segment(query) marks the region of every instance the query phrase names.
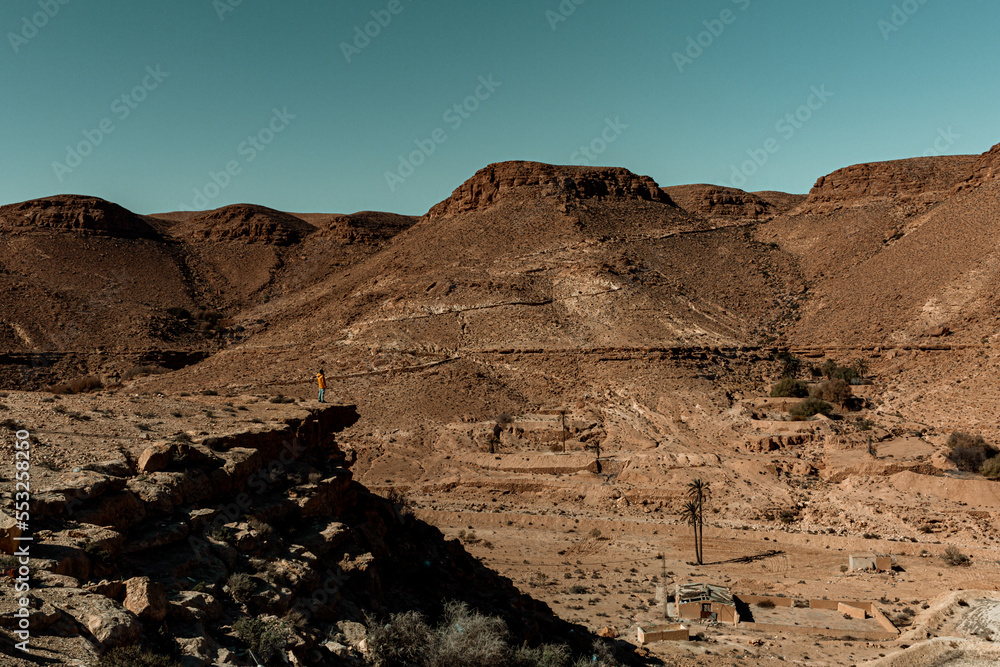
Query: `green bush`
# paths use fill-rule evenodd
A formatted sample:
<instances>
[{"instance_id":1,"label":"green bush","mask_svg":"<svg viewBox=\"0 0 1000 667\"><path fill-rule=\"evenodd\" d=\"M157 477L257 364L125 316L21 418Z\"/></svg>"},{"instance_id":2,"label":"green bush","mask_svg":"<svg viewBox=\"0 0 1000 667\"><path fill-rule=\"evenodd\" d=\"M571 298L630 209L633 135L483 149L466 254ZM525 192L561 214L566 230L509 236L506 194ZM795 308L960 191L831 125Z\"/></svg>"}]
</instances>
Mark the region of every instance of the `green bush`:
<instances>
[{"instance_id":1,"label":"green bush","mask_svg":"<svg viewBox=\"0 0 1000 667\"><path fill-rule=\"evenodd\" d=\"M820 368L821 373L829 380L841 379L848 383L858 378L858 373L854 368L846 366L842 366L831 360L827 360Z\"/></svg>"},{"instance_id":2,"label":"green bush","mask_svg":"<svg viewBox=\"0 0 1000 667\"><path fill-rule=\"evenodd\" d=\"M833 406L826 402L816 397L809 397L792 407L788 413L793 417L799 419L808 419L818 414L829 415L833 413Z\"/></svg>"},{"instance_id":3,"label":"green bush","mask_svg":"<svg viewBox=\"0 0 1000 667\"><path fill-rule=\"evenodd\" d=\"M782 378L795 378L798 374L802 366L802 360L787 351L784 351L777 356L777 360L782 364L780 374Z\"/></svg>"},{"instance_id":4,"label":"green bush","mask_svg":"<svg viewBox=\"0 0 1000 667\"><path fill-rule=\"evenodd\" d=\"M989 479L995 480L1000 479L1000 454L989 459L983 463L980 469L980 473Z\"/></svg>"},{"instance_id":5,"label":"green bush","mask_svg":"<svg viewBox=\"0 0 1000 667\"><path fill-rule=\"evenodd\" d=\"M853 396L850 386L844 379L839 379L828 380L813 388L810 395L827 402L840 404L843 407Z\"/></svg>"},{"instance_id":6,"label":"green bush","mask_svg":"<svg viewBox=\"0 0 1000 667\"><path fill-rule=\"evenodd\" d=\"M790 397L803 398L809 395L808 387L805 382L787 377L782 379L773 386L770 393L770 397Z\"/></svg>"},{"instance_id":7,"label":"green bush","mask_svg":"<svg viewBox=\"0 0 1000 667\"><path fill-rule=\"evenodd\" d=\"M961 470L969 472L979 472L986 461L1000 454L1000 450L989 444L980 436L974 436L960 432L955 432L950 435L946 444L949 448L948 458Z\"/></svg>"},{"instance_id":8,"label":"green bush","mask_svg":"<svg viewBox=\"0 0 1000 667\"><path fill-rule=\"evenodd\" d=\"M249 647L259 661L266 663L287 645L289 632L288 628L285 623L277 619L264 620L260 617L244 617L238 620L233 624L233 628L242 641Z\"/></svg>"}]
</instances>

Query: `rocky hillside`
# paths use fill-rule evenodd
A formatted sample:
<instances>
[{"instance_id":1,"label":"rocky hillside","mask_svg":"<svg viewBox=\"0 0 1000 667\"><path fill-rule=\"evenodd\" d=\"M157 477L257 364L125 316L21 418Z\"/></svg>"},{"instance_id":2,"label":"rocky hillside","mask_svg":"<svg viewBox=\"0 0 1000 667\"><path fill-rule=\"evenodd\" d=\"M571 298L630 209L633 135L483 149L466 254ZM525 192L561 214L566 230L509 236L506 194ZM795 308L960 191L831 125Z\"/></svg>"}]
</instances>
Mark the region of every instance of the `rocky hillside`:
<instances>
[{"instance_id":1,"label":"rocky hillside","mask_svg":"<svg viewBox=\"0 0 1000 667\"><path fill-rule=\"evenodd\" d=\"M971 166L969 176L959 183L956 189L959 190L971 189L995 180L1000 176L1000 144L998 144L989 151L980 156Z\"/></svg>"},{"instance_id":2,"label":"rocky hillside","mask_svg":"<svg viewBox=\"0 0 1000 667\"><path fill-rule=\"evenodd\" d=\"M516 637L532 643L561 640L585 647L587 631L559 621L548 608L519 593L509 581L475 563L457 542L446 542L438 530L414 518L406 505L380 499L352 480L349 460L333 438L360 417L352 405L311 409L286 408L284 419L265 428L246 427L194 440L188 437L149 443L137 458L127 451L111 459L82 463L61 473L37 468L31 519L35 536L29 619L35 656L61 655L60 664L72 658L91 664L100 653L137 642L164 654L175 654L191 665L242 663L248 643L239 622L258 617L285 637L281 653L301 665L343 664L361 657L358 648L365 635L366 616L418 610L433 618L452 600L504 619ZM10 629L18 597L0 588L0 624ZM7 543L21 532L0 515L0 542ZM49 437L43 436L32 446L44 450ZM8 651L8 661L24 657ZM13 482L0 482L5 493Z\"/></svg>"},{"instance_id":3,"label":"rocky hillside","mask_svg":"<svg viewBox=\"0 0 1000 667\"><path fill-rule=\"evenodd\" d=\"M948 197L955 186L966 178L973 165L979 160L978 156L921 157L920 158L854 165L839 170L818 179L807 200L794 212L800 214L816 213L821 214L834 212L845 208L889 204L902 207L907 214L921 212Z\"/></svg>"},{"instance_id":4,"label":"rocky hillside","mask_svg":"<svg viewBox=\"0 0 1000 667\"><path fill-rule=\"evenodd\" d=\"M453 192L449 198L431 208L427 215L431 219L442 216L485 210L505 198L532 196L553 197L561 201L590 199L650 201L671 204L670 200L649 176L638 176L623 168L597 168L577 166L557 166L533 162L514 161L492 164L480 170Z\"/></svg>"},{"instance_id":5,"label":"rocky hillside","mask_svg":"<svg viewBox=\"0 0 1000 667\"><path fill-rule=\"evenodd\" d=\"M139 216L118 205L95 197L75 195L59 195L0 207L0 231L8 233L30 232L45 230L71 232L84 236L102 236L116 238L155 238L159 236L156 230Z\"/></svg>"},{"instance_id":6,"label":"rocky hillside","mask_svg":"<svg viewBox=\"0 0 1000 667\"><path fill-rule=\"evenodd\" d=\"M754 220L774 214L777 208L772 203L754 194L734 188L702 184L662 187L663 192L679 206L688 212L710 217L732 218L746 220L750 219Z\"/></svg>"},{"instance_id":7,"label":"rocky hillside","mask_svg":"<svg viewBox=\"0 0 1000 667\"><path fill-rule=\"evenodd\" d=\"M293 215L260 206L245 204L236 204L191 217L171 228L171 233L178 236L185 236L195 240L228 241L238 241L242 243L276 245L282 246L296 243L315 230L313 226Z\"/></svg>"}]
</instances>

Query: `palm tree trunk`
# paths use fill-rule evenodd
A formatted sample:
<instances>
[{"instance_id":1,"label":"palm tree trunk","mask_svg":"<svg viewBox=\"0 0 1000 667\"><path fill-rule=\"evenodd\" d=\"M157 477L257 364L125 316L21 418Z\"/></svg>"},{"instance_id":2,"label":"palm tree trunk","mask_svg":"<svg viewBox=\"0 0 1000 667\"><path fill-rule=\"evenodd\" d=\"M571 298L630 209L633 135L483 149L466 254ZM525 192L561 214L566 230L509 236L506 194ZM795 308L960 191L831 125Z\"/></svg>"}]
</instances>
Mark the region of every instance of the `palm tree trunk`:
<instances>
[{"instance_id":1,"label":"palm tree trunk","mask_svg":"<svg viewBox=\"0 0 1000 667\"><path fill-rule=\"evenodd\" d=\"M701 555L699 544L698 533L698 526L696 518L692 523L694 531L694 540L696 555L696 563L700 565L702 560Z\"/></svg>"},{"instance_id":2,"label":"palm tree trunk","mask_svg":"<svg viewBox=\"0 0 1000 667\"><path fill-rule=\"evenodd\" d=\"M704 532L704 523L703 518L704 500L703 495L699 503L699 536L700 550L704 559L704 546L703 542Z\"/></svg>"}]
</instances>

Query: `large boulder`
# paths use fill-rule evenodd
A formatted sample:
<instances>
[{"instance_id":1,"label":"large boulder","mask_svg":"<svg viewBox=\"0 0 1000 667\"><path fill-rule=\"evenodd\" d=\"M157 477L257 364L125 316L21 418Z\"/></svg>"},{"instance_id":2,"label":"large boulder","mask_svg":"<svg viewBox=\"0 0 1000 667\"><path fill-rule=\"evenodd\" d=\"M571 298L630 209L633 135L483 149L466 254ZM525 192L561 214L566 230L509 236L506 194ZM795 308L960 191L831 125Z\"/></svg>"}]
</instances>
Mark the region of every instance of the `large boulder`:
<instances>
[{"instance_id":1,"label":"large boulder","mask_svg":"<svg viewBox=\"0 0 1000 667\"><path fill-rule=\"evenodd\" d=\"M143 621L161 621L167 614L167 600L164 588L162 584L150 581L149 577L134 577L125 582L126 593L124 603L124 607Z\"/></svg>"}]
</instances>

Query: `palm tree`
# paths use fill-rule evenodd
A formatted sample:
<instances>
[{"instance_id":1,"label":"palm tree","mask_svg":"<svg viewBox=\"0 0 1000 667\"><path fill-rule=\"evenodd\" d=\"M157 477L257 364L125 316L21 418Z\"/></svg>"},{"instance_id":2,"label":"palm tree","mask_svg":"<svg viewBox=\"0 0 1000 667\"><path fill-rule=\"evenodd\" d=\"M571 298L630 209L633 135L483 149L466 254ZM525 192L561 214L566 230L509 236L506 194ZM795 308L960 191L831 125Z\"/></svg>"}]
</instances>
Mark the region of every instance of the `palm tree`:
<instances>
[{"instance_id":1,"label":"palm tree","mask_svg":"<svg viewBox=\"0 0 1000 667\"><path fill-rule=\"evenodd\" d=\"M697 561L700 566L702 564L703 548L703 521L704 499L707 494L709 485L699 478L695 478L688 486L688 496L691 500L689 504L694 505L696 517L695 531L696 535L696 545Z\"/></svg>"},{"instance_id":2,"label":"palm tree","mask_svg":"<svg viewBox=\"0 0 1000 667\"><path fill-rule=\"evenodd\" d=\"M698 518L698 507L695 501L688 501L682 506L681 516L684 520L692 525L694 529L695 541L696 561L700 566L702 563L702 556L699 543Z\"/></svg>"}]
</instances>

